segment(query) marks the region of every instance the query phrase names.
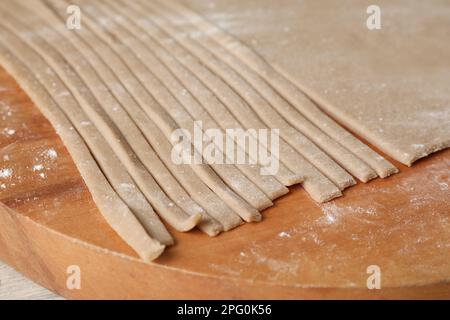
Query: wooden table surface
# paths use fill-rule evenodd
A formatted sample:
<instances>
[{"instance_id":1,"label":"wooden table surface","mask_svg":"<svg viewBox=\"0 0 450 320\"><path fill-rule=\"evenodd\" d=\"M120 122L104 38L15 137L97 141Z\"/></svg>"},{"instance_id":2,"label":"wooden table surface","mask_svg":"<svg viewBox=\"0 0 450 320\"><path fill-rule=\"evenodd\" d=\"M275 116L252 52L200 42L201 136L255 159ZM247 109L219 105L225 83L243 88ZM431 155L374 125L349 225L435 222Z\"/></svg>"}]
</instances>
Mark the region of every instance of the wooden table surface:
<instances>
[{"instance_id":1,"label":"wooden table surface","mask_svg":"<svg viewBox=\"0 0 450 320\"><path fill-rule=\"evenodd\" d=\"M0 262L0 300L15 300L28 299L35 300L48 300L63 299L54 293L43 287L33 282L9 266L5 264Z\"/></svg>"},{"instance_id":2,"label":"wooden table surface","mask_svg":"<svg viewBox=\"0 0 450 320\"><path fill-rule=\"evenodd\" d=\"M450 150L437 153L408 168L396 163L402 172L387 179L380 179L348 189L342 198L320 205L311 200L300 186L293 187L288 195L276 201L275 206L265 211L262 223L248 224L212 239L197 231L183 233L173 232L178 243L169 249L154 263L146 264L138 260L135 253L118 237L101 216L64 146L52 127L7 73L0 69L0 170L10 173L0 179L0 259L38 283L67 298L450 298L450 193L449 186ZM377 265L381 271L382 290L368 290L366 285L368 276L367 267ZM67 287L68 266L79 266L81 273L81 290L72 290Z\"/></svg>"}]
</instances>

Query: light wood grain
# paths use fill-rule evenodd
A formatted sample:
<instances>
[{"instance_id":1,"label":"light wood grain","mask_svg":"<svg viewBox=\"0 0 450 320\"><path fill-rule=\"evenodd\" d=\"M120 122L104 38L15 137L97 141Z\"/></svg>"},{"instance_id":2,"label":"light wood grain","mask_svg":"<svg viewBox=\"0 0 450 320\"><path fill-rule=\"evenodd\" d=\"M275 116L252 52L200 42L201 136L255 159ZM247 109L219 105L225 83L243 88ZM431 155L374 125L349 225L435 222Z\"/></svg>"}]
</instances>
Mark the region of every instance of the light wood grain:
<instances>
[{"instance_id":1,"label":"light wood grain","mask_svg":"<svg viewBox=\"0 0 450 320\"><path fill-rule=\"evenodd\" d=\"M12 176L0 181L5 187L0 189L0 250L1 259L38 283L68 298L450 298L450 199L449 183L450 151L441 152L419 162L411 169L400 165L401 173L390 178L357 185L346 192L344 197L320 206L310 199L300 186L292 188L290 194L277 201L275 206L265 211L263 222L245 225L213 239L197 231L182 234L174 232L178 244L168 249L155 263L146 264L138 260L135 253L118 237L102 218L66 150L51 126L12 79L2 70L0 74L0 128L14 129L14 134L0 134L0 169L12 169ZM382 290L367 290L367 267L374 264L380 266L382 273ZM66 286L68 265L76 265L81 268L82 290L69 290ZM58 156L53 158L47 156L49 149L54 149ZM39 163L45 167L44 172L32 170Z\"/></svg>"},{"instance_id":2,"label":"light wood grain","mask_svg":"<svg viewBox=\"0 0 450 320\"><path fill-rule=\"evenodd\" d=\"M0 262L0 300L50 300L63 299L57 295L45 288L36 284L5 264Z\"/></svg>"}]
</instances>

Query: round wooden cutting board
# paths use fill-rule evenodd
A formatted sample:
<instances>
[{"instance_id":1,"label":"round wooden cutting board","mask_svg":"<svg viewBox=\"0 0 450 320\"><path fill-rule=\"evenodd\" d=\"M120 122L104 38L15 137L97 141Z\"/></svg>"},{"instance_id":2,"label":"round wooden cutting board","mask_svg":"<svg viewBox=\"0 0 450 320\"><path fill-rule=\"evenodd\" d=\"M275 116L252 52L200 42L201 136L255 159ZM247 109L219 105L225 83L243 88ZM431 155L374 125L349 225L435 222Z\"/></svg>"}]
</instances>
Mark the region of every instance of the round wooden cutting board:
<instances>
[{"instance_id":1,"label":"round wooden cutting board","mask_svg":"<svg viewBox=\"0 0 450 320\"><path fill-rule=\"evenodd\" d=\"M115 233L102 218L63 144L52 127L9 75L1 68L0 77L0 258L36 282L68 298L360 298L450 298L450 150L435 154L408 168L396 163L402 172L387 179L380 179L350 188L342 198L320 205L311 200L300 186L292 188L288 195L276 201L275 206L263 212L264 219L261 223L247 224L213 239L197 231L182 234L171 230L178 242L152 264L140 262L136 255ZM81 289L67 289L68 266L79 265L81 273ZM372 275L370 265L380 269L381 289L367 289L367 279Z\"/></svg>"}]
</instances>

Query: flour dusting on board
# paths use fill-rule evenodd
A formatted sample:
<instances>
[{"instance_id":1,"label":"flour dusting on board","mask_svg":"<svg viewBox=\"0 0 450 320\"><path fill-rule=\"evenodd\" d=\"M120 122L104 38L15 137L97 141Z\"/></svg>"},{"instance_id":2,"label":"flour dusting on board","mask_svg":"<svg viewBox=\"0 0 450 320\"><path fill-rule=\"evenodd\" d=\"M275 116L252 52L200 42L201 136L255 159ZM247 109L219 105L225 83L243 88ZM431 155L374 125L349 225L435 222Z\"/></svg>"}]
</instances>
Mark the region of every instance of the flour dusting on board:
<instances>
[{"instance_id":1,"label":"flour dusting on board","mask_svg":"<svg viewBox=\"0 0 450 320\"><path fill-rule=\"evenodd\" d=\"M37 164L33 166L32 170L35 171L40 171L44 169L44 166L41 164Z\"/></svg>"},{"instance_id":2,"label":"flour dusting on board","mask_svg":"<svg viewBox=\"0 0 450 320\"><path fill-rule=\"evenodd\" d=\"M13 173L13 169L9 168L2 168L4 169L0 169L0 178L6 179L7 178L11 178L11 177Z\"/></svg>"},{"instance_id":3,"label":"flour dusting on board","mask_svg":"<svg viewBox=\"0 0 450 320\"><path fill-rule=\"evenodd\" d=\"M283 231L281 232L277 235L281 238L289 238L292 236L287 232Z\"/></svg>"},{"instance_id":4,"label":"flour dusting on board","mask_svg":"<svg viewBox=\"0 0 450 320\"><path fill-rule=\"evenodd\" d=\"M55 159L59 156L58 155L55 149L51 148L43 152L43 155L50 159Z\"/></svg>"},{"instance_id":5,"label":"flour dusting on board","mask_svg":"<svg viewBox=\"0 0 450 320\"><path fill-rule=\"evenodd\" d=\"M12 113L12 108L8 105L2 101L0 101L0 110L1 120L3 121L7 121L8 118L12 116L13 112Z\"/></svg>"},{"instance_id":6,"label":"flour dusting on board","mask_svg":"<svg viewBox=\"0 0 450 320\"><path fill-rule=\"evenodd\" d=\"M275 281L283 281L290 277L295 277L298 275L299 265L296 255L291 255L289 259L281 259L267 254L264 248L255 243L251 243L247 249L239 252L238 256L233 258L234 262L231 267L219 264L209 264L209 268L230 276L243 276L244 272L247 279L254 281L258 279L260 275L256 273L252 273L249 277L245 272L247 268L256 264L267 269L266 275L268 275L269 279Z\"/></svg>"},{"instance_id":7,"label":"flour dusting on board","mask_svg":"<svg viewBox=\"0 0 450 320\"><path fill-rule=\"evenodd\" d=\"M279 229L271 231L272 236L265 234L257 240L243 243L234 255L227 252L227 263L208 264L209 268L220 274L243 277L252 281L275 281L279 283L292 285L313 286L325 281L335 281L335 285L350 286L365 286L358 277L349 271L356 268L348 262L358 265L365 276L365 267L371 264L376 256L377 262L394 273L402 269L398 266L399 262L411 270L416 270L430 279L445 271L445 264L437 271L427 267L432 261L424 262L421 258L425 253L426 248L433 247L437 250L448 251L450 247L450 240L441 236L447 235L450 228L450 216L435 204L450 203L449 190L449 174L450 160L444 159L439 162L430 163L420 170L410 171L408 175L399 175L395 183L387 184L382 180L360 188L364 195L363 200L357 202L345 198L318 205L320 211L309 212L301 209L296 221L284 224L281 220ZM401 203L394 205L398 194L402 195L401 201L407 201L408 205ZM386 198L394 200L387 203ZM400 279L400 274L394 275Z\"/></svg>"},{"instance_id":8,"label":"flour dusting on board","mask_svg":"<svg viewBox=\"0 0 450 320\"><path fill-rule=\"evenodd\" d=\"M2 130L2 134L5 136L13 136L16 132L16 130L11 128L5 128Z\"/></svg>"}]
</instances>

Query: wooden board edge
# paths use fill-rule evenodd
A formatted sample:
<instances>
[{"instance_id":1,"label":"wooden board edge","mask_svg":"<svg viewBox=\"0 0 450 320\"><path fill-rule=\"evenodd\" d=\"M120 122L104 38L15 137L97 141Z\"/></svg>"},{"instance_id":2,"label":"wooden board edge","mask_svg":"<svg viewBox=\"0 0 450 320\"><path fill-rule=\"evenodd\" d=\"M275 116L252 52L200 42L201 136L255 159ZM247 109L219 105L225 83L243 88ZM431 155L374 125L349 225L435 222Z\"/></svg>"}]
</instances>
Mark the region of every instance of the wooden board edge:
<instances>
[{"instance_id":1,"label":"wooden board edge","mask_svg":"<svg viewBox=\"0 0 450 320\"><path fill-rule=\"evenodd\" d=\"M227 279L198 274L188 273L178 269L165 267L155 264L147 264L133 258L88 244L61 234L38 223L0 204L0 224L2 228L0 235L0 259L40 285L69 299L406 299L450 299L450 283L442 283L424 286L399 288L387 288L379 290L372 290L357 288L315 288L293 287L248 282L238 279ZM81 290L69 290L66 285L68 275L67 266L78 265L81 271Z\"/></svg>"}]
</instances>

